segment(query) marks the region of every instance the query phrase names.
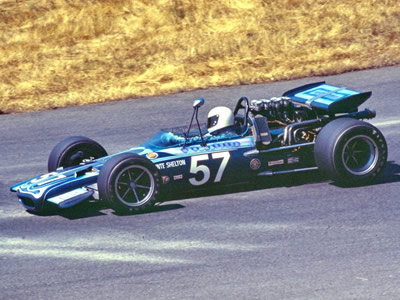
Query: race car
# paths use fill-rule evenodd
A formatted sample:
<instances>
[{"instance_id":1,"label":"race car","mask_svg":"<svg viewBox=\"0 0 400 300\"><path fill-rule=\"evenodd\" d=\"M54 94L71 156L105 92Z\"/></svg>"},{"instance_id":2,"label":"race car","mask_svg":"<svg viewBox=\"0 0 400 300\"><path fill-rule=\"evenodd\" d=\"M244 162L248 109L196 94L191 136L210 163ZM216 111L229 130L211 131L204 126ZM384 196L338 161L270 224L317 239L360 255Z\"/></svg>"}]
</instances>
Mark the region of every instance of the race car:
<instances>
[{"instance_id":1,"label":"race car","mask_svg":"<svg viewBox=\"0 0 400 300\"><path fill-rule=\"evenodd\" d=\"M387 145L383 134L374 126L362 120L375 117L375 112L368 109L359 111L358 107L371 96L371 92L362 92L321 82L316 82L287 91L281 97L251 100L243 96L239 99L233 111L225 106L214 107L208 114L207 123L201 124L198 119L198 112L205 100L201 98L194 100L193 113L189 126L163 129L142 145L110 156L98 142L85 137L77 136L66 138L54 147L48 159L48 172L12 186L10 190L16 193L20 202L27 210L41 213L50 208L68 208L90 198L101 201L115 211L124 213L146 211L162 200L162 196L184 190L211 189L221 185L248 182L260 176L318 170L339 185L362 185L370 183L383 171L387 158Z\"/></svg>"}]
</instances>

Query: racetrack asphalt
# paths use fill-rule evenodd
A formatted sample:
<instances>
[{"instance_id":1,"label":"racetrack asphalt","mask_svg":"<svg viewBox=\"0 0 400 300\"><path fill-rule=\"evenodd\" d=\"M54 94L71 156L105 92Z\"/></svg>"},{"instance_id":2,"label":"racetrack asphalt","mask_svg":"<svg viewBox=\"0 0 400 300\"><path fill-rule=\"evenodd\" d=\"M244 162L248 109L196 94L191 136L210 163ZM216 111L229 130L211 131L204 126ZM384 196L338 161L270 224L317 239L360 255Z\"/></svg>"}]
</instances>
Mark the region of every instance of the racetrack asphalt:
<instances>
[{"instance_id":1,"label":"racetrack asphalt","mask_svg":"<svg viewBox=\"0 0 400 300\"><path fill-rule=\"evenodd\" d=\"M400 288L400 66L354 72L333 76L308 78L275 83L216 88L172 95L31 113L0 116L0 299L301 299L399 299ZM176 198L162 204L150 213L131 215L118 215L96 203L87 202L54 215L40 216L26 212L9 189L11 185L46 171L48 155L54 145L67 136L80 135L94 138L112 154L140 144L162 128L189 124L192 111L192 101L197 97L204 97L207 103L200 109L199 118L205 121L209 109L219 104L233 107L241 95L254 99L278 96L287 90L303 84L323 80L334 85L342 85L362 91L372 90L372 97L360 108L376 109L377 117L371 121L385 134L389 149L388 162L381 177L370 186L346 188L336 186L316 172L271 178L246 186L231 186L204 194L181 193Z\"/></svg>"}]
</instances>

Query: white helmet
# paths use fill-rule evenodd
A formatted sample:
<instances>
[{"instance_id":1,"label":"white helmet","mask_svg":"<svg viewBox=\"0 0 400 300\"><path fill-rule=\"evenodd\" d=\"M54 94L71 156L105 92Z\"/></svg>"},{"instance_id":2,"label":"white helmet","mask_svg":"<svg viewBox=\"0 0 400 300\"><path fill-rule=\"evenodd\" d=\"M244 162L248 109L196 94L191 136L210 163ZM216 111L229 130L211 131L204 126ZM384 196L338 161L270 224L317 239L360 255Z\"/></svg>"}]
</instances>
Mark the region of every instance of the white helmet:
<instances>
[{"instance_id":1,"label":"white helmet","mask_svg":"<svg viewBox=\"0 0 400 300\"><path fill-rule=\"evenodd\" d=\"M212 133L218 130L234 125L234 116L232 112L228 107L221 106L213 108L209 111L208 116L208 129L209 133Z\"/></svg>"}]
</instances>

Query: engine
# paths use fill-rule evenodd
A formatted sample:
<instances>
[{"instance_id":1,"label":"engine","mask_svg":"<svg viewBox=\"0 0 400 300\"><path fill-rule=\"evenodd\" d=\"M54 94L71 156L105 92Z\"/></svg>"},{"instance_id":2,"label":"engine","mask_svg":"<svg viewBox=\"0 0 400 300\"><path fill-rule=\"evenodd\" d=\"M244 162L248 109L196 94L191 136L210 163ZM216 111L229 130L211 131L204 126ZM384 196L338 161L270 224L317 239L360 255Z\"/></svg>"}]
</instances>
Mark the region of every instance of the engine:
<instances>
[{"instance_id":1,"label":"engine","mask_svg":"<svg viewBox=\"0 0 400 300\"><path fill-rule=\"evenodd\" d=\"M262 115L268 120L269 128L274 129L280 128L284 131L275 138L282 145L300 144L306 142L310 142L315 140L317 132L314 130L321 126L321 125L315 113L309 108L293 102L289 97L273 97L275 98L268 99L252 100L250 104L250 110L253 115Z\"/></svg>"},{"instance_id":2,"label":"engine","mask_svg":"<svg viewBox=\"0 0 400 300\"><path fill-rule=\"evenodd\" d=\"M315 118L315 115L312 110L294 103L289 97L274 97L269 99L252 100L250 104L250 111L254 114L258 114L262 115L268 119L268 121L278 121L286 124L290 124L296 122L301 122L305 120L309 120Z\"/></svg>"}]
</instances>

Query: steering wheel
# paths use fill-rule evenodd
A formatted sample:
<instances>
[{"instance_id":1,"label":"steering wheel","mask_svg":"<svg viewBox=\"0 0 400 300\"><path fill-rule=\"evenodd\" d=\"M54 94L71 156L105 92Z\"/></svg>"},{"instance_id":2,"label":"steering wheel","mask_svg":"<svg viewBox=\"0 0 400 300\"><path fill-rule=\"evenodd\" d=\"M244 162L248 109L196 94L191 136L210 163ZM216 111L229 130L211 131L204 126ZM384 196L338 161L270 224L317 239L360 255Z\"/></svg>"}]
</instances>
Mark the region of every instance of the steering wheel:
<instances>
[{"instance_id":1,"label":"steering wheel","mask_svg":"<svg viewBox=\"0 0 400 300\"><path fill-rule=\"evenodd\" d=\"M239 123L239 124L241 128L242 132L246 129L248 121L249 105L249 101L247 97L241 97L238 101L235 107L234 112L234 118L235 122ZM242 109L244 110L244 114L243 117L240 115L238 115L239 110L240 110Z\"/></svg>"}]
</instances>

